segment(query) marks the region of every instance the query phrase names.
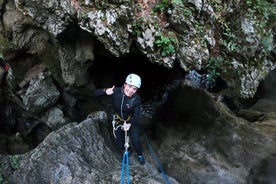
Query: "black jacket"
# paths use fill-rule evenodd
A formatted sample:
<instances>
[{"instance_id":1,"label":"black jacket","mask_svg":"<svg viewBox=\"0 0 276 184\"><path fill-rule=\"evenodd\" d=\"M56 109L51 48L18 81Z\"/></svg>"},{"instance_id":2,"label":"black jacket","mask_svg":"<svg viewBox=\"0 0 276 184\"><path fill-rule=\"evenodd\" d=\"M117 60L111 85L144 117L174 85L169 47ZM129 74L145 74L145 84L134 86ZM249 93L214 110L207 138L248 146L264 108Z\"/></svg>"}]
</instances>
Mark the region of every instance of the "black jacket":
<instances>
[{"instance_id":1,"label":"black jacket","mask_svg":"<svg viewBox=\"0 0 276 184\"><path fill-rule=\"evenodd\" d=\"M131 124L134 125L138 124L140 117L141 99L139 95L140 94L135 93L132 97L127 97L123 92L123 87L116 87L115 89L114 87L114 92L111 96L113 103L114 110L121 118L126 120L129 116L130 114L132 117L130 121ZM94 91L93 96L98 97L96 96L101 96L106 95L104 89L98 89Z\"/></svg>"}]
</instances>

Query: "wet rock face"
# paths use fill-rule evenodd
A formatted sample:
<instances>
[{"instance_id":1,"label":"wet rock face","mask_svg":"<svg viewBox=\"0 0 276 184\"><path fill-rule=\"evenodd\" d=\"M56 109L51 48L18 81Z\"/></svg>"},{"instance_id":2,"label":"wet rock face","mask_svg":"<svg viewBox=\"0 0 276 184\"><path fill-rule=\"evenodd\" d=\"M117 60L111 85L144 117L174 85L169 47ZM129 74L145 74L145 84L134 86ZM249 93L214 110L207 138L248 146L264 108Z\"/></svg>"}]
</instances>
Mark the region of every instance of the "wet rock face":
<instances>
[{"instance_id":1,"label":"wet rock face","mask_svg":"<svg viewBox=\"0 0 276 184\"><path fill-rule=\"evenodd\" d=\"M112 182L116 183L120 182L121 174L121 154L116 154L114 147L110 146L107 146L111 144L109 137L103 137L103 135L107 133L107 115L103 112L97 112L90 115L82 123L71 123L52 133L34 150L24 155L21 155L19 159L20 164L14 173L12 180L15 183L39 183L99 183ZM161 176L162 175L149 166L143 167L137 163L131 166L131 171L130 176L132 181L146 183L149 179L153 182L162 182ZM177 183L175 180L171 179L171 183Z\"/></svg>"},{"instance_id":2,"label":"wet rock face","mask_svg":"<svg viewBox=\"0 0 276 184\"><path fill-rule=\"evenodd\" d=\"M36 78L30 81L30 84L23 98L23 104L26 106L27 110L28 110L34 113L38 113L43 111L54 105L57 101L60 95L60 93L56 87L53 83L52 79L43 73L40 73Z\"/></svg>"},{"instance_id":3,"label":"wet rock face","mask_svg":"<svg viewBox=\"0 0 276 184\"><path fill-rule=\"evenodd\" d=\"M249 176L248 181L248 183L253 184L262 183L267 184L274 183L276 180L275 172L274 172L276 168L276 155L272 155L268 157L261 161L260 165L257 166L257 168L252 169Z\"/></svg>"},{"instance_id":4,"label":"wet rock face","mask_svg":"<svg viewBox=\"0 0 276 184\"><path fill-rule=\"evenodd\" d=\"M155 131L153 137L156 142L155 148L157 149L167 173L178 181L189 183L245 183L250 180L250 183L261 181L267 182L276 181L272 174L274 166L267 163L268 159L273 165L273 160L275 153L276 140L274 134L276 130L275 112L262 110L263 118L252 122L245 119L239 118L219 101L215 102L211 100L200 100L200 98L191 98L188 91L183 90L178 95L174 95L169 99L170 103L165 104L168 109L161 111L160 119L156 120ZM265 102L260 100L251 110L256 109L255 107L262 107ZM187 106L193 106L199 109L198 104L204 109L197 111L191 107L190 112ZM188 97L182 101L176 97L182 95ZM211 105L215 111L208 111ZM263 105L258 106L259 102ZM191 94L197 93L195 91ZM179 107L174 109L173 107Z\"/></svg>"}]
</instances>

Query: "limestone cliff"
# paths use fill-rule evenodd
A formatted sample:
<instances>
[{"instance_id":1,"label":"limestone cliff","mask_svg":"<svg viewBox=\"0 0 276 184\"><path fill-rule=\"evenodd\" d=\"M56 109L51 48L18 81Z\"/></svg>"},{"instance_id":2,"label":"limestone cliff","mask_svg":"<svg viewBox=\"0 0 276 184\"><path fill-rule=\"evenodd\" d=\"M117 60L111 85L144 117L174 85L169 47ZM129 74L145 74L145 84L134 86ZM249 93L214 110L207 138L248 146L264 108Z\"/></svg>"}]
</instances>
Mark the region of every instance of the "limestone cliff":
<instances>
[{"instance_id":1,"label":"limestone cliff","mask_svg":"<svg viewBox=\"0 0 276 184\"><path fill-rule=\"evenodd\" d=\"M84 65L89 66L85 61L94 60L93 53L94 43L93 39L100 41L111 54L117 57L122 57L130 52L133 45L151 61L170 68L179 64L185 72L194 69L209 73L209 80L214 80L219 77L226 81L229 94L244 98L253 97L259 84L269 72L275 68L275 1L256 1L252 0L246 1L233 0L229 1L173 0L161 0L115 1L67 0L60 1L46 0L38 1L16 0L14 8L12 2L2 4L5 9L2 16L2 34L16 45L15 51L22 49L27 53L41 56L41 54L48 53L48 59L57 59L62 65L61 69L64 82L71 85L78 84L85 84L86 73ZM77 32L69 37L74 36L74 48L66 47L73 43L62 43L62 39L68 41L63 33L75 24L90 36L82 37L83 33ZM55 47L51 49L42 41L48 39L43 31L48 32L55 43L49 44ZM73 68L81 70L82 75L77 71L67 72ZM60 53L51 57L49 49L54 53ZM27 44L33 42L33 46ZM40 57L39 60L47 60Z\"/></svg>"}]
</instances>

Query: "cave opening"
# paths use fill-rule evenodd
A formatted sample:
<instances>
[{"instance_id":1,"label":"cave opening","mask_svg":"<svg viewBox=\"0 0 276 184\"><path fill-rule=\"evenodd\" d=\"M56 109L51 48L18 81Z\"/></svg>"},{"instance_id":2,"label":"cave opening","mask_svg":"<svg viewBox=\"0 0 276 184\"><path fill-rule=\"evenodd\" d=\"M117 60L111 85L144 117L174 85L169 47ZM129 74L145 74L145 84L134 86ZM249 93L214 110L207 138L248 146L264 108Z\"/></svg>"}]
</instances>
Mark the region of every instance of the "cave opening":
<instances>
[{"instance_id":1,"label":"cave opening","mask_svg":"<svg viewBox=\"0 0 276 184\"><path fill-rule=\"evenodd\" d=\"M122 86L125 81L126 76L131 73L135 73L139 75L142 79L142 83L139 93L144 101L150 100L158 91L163 89L167 85L171 83L175 78L184 77L185 73L183 69L180 68L180 66L175 66L172 68L168 68L159 64L151 62L145 55L135 52L131 52L125 56L119 57L111 57L108 55L97 55L98 52L96 50L95 60L93 65L90 70L91 78L96 88L105 88L114 86Z\"/></svg>"},{"instance_id":2,"label":"cave opening","mask_svg":"<svg viewBox=\"0 0 276 184\"><path fill-rule=\"evenodd\" d=\"M130 73L135 73L141 76L142 80L142 85L140 90L138 91L142 99L142 112L141 123L145 131L149 133L150 137L156 141L162 141L162 137L166 134L166 129L170 128L178 130L189 137L190 133L188 132L204 131L214 125L214 118L219 114L212 104L213 103L210 97L204 91L204 89L198 89L188 86L183 88L183 82L187 73L178 65L170 69L152 62L144 55L134 51L127 55L122 57L115 57L110 55L103 47L103 45L98 45L95 47L102 50L99 51L95 50L95 60L89 72L93 81L95 88L105 88L114 86L122 86L125 80L125 77ZM151 113L147 117L147 112ZM106 105L104 110L108 109Z\"/></svg>"}]
</instances>

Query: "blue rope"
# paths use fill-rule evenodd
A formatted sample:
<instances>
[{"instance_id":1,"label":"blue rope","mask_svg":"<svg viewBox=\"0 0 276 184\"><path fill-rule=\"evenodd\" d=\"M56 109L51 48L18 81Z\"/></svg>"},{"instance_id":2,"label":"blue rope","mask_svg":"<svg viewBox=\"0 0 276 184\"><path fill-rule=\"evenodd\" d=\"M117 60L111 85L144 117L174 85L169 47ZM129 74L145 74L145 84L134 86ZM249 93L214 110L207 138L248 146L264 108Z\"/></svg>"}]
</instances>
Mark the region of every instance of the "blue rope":
<instances>
[{"instance_id":1,"label":"blue rope","mask_svg":"<svg viewBox=\"0 0 276 184\"><path fill-rule=\"evenodd\" d=\"M124 165L126 161L126 170L127 180L127 184L130 184L130 180L129 167L129 159L128 155L129 139L127 132L127 129L125 132L125 151L123 155L122 164L121 180L121 184L124 184Z\"/></svg>"},{"instance_id":2,"label":"blue rope","mask_svg":"<svg viewBox=\"0 0 276 184\"><path fill-rule=\"evenodd\" d=\"M127 180L127 184L130 184L130 178L129 169L129 165L128 152L126 151L123 155L122 164L121 179L121 184L124 184L124 166L126 160L126 170Z\"/></svg>"},{"instance_id":3,"label":"blue rope","mask_svg":"<svg viewBox=\"0 0 276 184\"><path fill-rule=\"evenodd\" d=\"M130 178L129 167L129 163L128 152L126 152L126 158L127 172L127 183L130 184Z\"/></svg>"},{"instance_id":4,"label":"blue rope","mask_svg":"<svg viewBox=\"0 0 276 184\"><path fill-rule=\"evenodd\" d=\"M124 166L125 158L125 154L123 154L122 164L121 177L121 184L124 184Z\"/></svg>"},{"instance_id":5,"label":"blue rope","mask_svg":"<svg viewBox=\"0 0 276 184\"><path fill-rule=\"evenodd\" d=\"M147 143L147 144L152 155L154 159L157 163L161 171L163 176L166 183L166 184L170 184L170 183L166 174L165 175L165 171L164 171L160 162L152 147L148 138L144 130L144 135L146 139Z\"/></svg>"}]
</instances>

